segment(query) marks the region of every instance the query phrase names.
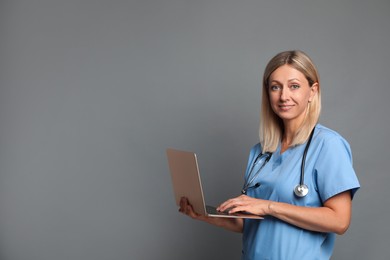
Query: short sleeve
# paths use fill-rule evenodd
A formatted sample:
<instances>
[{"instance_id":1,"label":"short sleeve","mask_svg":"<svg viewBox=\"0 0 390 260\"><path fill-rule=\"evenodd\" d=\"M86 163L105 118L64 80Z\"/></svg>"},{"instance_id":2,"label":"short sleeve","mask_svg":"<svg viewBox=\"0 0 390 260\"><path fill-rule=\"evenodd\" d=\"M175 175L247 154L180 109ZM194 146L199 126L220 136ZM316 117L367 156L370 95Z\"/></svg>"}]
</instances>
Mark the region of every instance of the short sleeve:
<instances>
[{"instance_id":1,"label":"short sleeve","mask_svg":"<svg viewBox=\"0 0 390 260\"><path fill-rule=\"evenodd\" d=\"M331 197L348 190L351 190L351 197L353 198L360 185L352 165L352 156L349 144L340 136L335 135L325 139L323 143L317 160L314 169L316 184L322 202L324 202Z\"/></svg>"}]
</instances>

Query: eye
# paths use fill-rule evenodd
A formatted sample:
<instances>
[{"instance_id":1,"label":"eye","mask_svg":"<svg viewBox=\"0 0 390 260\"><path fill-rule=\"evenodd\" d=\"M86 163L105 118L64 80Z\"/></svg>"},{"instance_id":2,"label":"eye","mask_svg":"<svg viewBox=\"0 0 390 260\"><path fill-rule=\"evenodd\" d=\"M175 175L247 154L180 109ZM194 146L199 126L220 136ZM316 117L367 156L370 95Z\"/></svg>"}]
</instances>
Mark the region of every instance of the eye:
<instances>
[{"instance_id":1,"label":"eye","mask_svg":"<svg viewBox=\"0 0 390 260\"><path fill-rule=\"evenodd\" d=\"M293 84L289 87L292 89L298 89L301 87L297 84Z\"/></svg>"},{"instance_id":2,"label":"eye","mask_svg":"<svg viewBox=\"0 0 390 260\"><path fill-rule=\"evenodd\" d=\"M269 89L272 91L276 91L281 89L281 87L277 85L271 85Z\"/></svg>"}]
</instances>

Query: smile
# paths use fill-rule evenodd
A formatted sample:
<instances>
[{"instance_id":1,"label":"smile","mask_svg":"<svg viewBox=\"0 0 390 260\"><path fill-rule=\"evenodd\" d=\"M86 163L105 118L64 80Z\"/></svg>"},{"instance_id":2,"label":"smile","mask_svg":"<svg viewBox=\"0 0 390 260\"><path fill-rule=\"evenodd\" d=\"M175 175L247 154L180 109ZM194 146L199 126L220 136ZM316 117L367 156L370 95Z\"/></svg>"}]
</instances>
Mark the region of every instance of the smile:
<instances>
[{"instance_id":1,"label":"smile","mask_svg":"<svg viewBox=\"0 0 390 260\"><path fill-rule=\"evenodd\" d=\"M294 105L279 105L280 110L285 111L286 111L290 110L293 106Z\"/></svg>"}]
</instances>

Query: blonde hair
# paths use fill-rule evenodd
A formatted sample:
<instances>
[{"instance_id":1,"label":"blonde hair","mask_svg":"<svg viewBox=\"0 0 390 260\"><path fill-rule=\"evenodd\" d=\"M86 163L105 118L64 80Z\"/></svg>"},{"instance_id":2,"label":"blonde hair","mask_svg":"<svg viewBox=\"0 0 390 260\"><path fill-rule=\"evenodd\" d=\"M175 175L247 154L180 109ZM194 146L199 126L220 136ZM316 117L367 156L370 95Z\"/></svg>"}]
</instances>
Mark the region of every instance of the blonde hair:
<instances>
[{"instance_id":1,"label":"blonde hair","mask_svg":"<svg viewBox=\"0 0 390 260\"><path fill-rule=\"evenodd\" d=\"M317 93L308 105L305 118L292 141L291 146L299 145L305 142L308 138L312 129L314 128L318 121L321 108L321 101L319 77L316 67L308 56L304 52L297 50L292 50L279 53L270 60L265 69L263 77L262 98L260 124L259 134L263 152L275 152L283 136L283 122L273 111L270 104L268 88L269 86L269 79L272 73L278 68L284 65L289 65L302 73L308 81L310 88L316 83L318 84L318 89Z\"/></svg>"}]
</instances>

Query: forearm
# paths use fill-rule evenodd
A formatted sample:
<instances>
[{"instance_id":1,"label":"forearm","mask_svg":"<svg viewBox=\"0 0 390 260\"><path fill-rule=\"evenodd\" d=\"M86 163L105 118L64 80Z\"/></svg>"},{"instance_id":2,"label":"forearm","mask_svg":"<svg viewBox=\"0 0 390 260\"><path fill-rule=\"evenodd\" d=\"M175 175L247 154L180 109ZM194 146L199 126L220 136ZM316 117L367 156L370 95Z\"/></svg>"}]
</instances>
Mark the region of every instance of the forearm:
<instances>
[{"instance_id":1,"label":"forearm","mask_svg":"<svg viewBox=\"0 0 390 260\"><path fill-rule=\"evenodd\" d=\"M270 202L268 207L269 211L268 214L288 223L304 229L321 232L333 232L339 234L343 234L348 228L350 223L351 211L350 204L344 204L345 208L335 207L338 201L331 201L331 203L326 204L322 207L302 207L280 202Z\"/></svg>"},{"instance_id":2,"label":"forearm","mask_svg":"<svg viewBox=\"0 0 390 260\"><path fill-rule=\"evenodd\" d=\"M266 200L258 199L243 195L228 200L220 205L216 210L225 211L229 209L229 213L234 213L242 211L261 216L270 215L288 223L307 230L322 232L333 232L339 234L343 234L347 229L349 227L351 215L351 204L352 206L350 190L329 198L322 207L306 207L293 205L286 203L277 202Z\"/></svg>"},{"instance_id":3,"label":"forearm","mask_svg":"<svg viewBox=\"0 0 390 260\"><path fill-rule=\"evenodd\" d=\"M243 220L241 219L230 218L214 217L207 217L203 219L201 219L205 222L216 226L221 227L227 230L235 232L242 233L243 227Z\"/></svg>"}]
</instances>

